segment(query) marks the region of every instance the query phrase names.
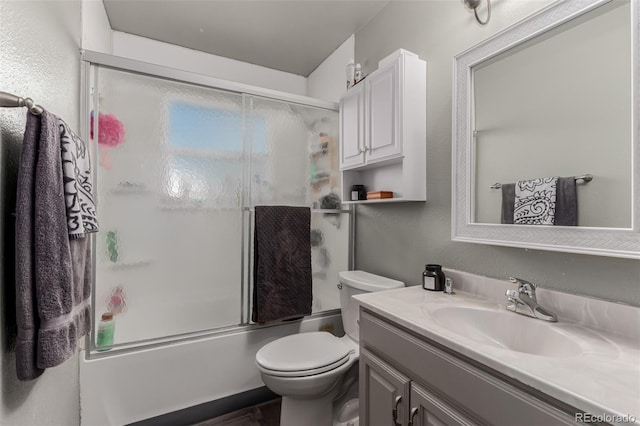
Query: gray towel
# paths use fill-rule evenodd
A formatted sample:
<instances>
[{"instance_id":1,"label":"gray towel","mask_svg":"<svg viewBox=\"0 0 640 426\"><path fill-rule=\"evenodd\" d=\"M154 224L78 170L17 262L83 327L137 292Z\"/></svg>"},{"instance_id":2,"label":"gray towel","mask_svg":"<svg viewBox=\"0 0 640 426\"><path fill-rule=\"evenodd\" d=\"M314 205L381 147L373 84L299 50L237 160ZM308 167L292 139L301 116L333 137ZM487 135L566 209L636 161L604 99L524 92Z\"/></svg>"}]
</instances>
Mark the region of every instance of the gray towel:
<instances>
[{"instance_id":1,"label":"gray towel","mask_svg":"<svg viewBox=\"0 0 640 426\"><path fill-rule=\"evenodd\" d=\"M563 226L577 226L577 193L575 177L559 177L557 183L556 209L554 225Z\"/></svg>"},{"instance_id":2,"label":"gray towel","mask_svg":"<svg viewBox=\"0 0 640 426\"><path fill-rule=\"evenodd\" d=\"M502 193L501 216L501 224L514 224L514 216L515 194L515 183L509 183L507 184L502 184L501 189Z\"/></svg>"},{"instance_id":3,"label":"gray towel","mask_svg":"<svg viewBox=\"0 0 640 426\"><path fill-rule=\"evenodd\" d=\"M254 275L252 320L261 324L282 320L292 320L311 314L312 296L311 247L310 234L310 209L302 207L272 206L256 206L255 211L254 252Z\"/></svg>"},{"instance_id":4,"label":"gray towel","mask_svg":"<svg viewBox=\"0 0 640 426\"><path fill-rule=\"evenodd\" d=\"M44 369L60 364L73 355L77 348L78 339L90 330L90 308L89 304L91 269L90 243L88 238L69 240L63 184L60 137L57 117L45 110L40 117L28 113L18 175L16 215L16 293L18 334L16 344L16 364L18 379L31 380L42 374Z\"/></svg>"}]
</instances>

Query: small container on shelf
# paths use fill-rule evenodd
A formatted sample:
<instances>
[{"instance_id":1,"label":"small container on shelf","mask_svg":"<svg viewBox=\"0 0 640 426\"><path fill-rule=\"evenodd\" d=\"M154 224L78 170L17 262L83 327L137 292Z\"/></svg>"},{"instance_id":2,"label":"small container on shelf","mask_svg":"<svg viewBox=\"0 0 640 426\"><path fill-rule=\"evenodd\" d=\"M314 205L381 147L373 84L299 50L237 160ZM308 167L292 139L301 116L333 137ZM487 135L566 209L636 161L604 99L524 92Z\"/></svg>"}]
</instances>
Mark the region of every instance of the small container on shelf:
<instances>
[{"instance_id":1,"label":"small container on shelf","mask_svg":"<svg viewBox=\"0 0 640 426\"><path fill-rule=\"evenodd\" d=\"M351 87L355 84L355 65L352 59L347 65L346 70L347 89Z\"/></svg>"},{"instance_id":2,"label":"small container on shelf","mask_svg":"<svg viewBox=\"0 0 640 426\"><path fill-rule=\"evenodd\" d=\"M354 85L358 83L363 79L362 74L362 68L360 63L356 63L354 69Z\"/></svg>"},{"instance_id":3,"label":"small container on shelf","mask_svg":"<svg viewBox=\"0 0 640 426\"><path fill-rule=\"evenodd\" d=\"M370 192L367 192L367 200L393 198L393 192L391 191L374 191Z\"/></svg>"},{"instance_id":4,"label":"small container on shelf","mask_svg":"<svg viewBox=\"0 0 640 426\"><path fill-rule=\"evenodd\" d=\"M367 195L366 188L364 185L354 185L352 186L351 195L351 200L354 201L361 200L365 200L367 199Z\"/></svg>"}]
</instances>

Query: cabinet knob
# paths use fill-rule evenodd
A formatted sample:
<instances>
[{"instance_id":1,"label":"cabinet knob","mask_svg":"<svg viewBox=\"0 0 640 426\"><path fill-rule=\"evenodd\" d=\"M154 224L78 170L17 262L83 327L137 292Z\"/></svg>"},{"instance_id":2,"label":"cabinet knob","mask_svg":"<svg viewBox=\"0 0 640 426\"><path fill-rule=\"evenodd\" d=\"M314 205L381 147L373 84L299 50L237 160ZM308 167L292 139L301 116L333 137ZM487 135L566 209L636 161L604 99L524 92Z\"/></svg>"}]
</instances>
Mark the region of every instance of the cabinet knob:
<instances>
[{"instance_id":1,"label":"cabinet knob","mask_svg":"<svg viewBox=\"0 0 640 426\"><path fill-rule=\"evenodd\" d=\"M398 410L398 406L402 399L402 396L398 396L395 398L394 407L392 413L394 425L397 426L401 426L397 421Z\"/></svg>"}]
</instances>

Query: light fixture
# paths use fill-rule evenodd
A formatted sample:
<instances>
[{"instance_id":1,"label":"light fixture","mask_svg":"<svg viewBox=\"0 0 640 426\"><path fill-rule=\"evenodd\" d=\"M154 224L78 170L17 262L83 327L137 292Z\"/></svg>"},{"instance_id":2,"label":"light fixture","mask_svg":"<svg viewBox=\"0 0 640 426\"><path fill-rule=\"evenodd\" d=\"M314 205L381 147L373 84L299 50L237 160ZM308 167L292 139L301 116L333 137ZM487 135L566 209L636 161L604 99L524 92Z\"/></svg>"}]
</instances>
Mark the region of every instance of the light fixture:
<instances>
[{"instance_id":1,"label":"light fixture","mask_svg":"<svg viewBox=\"0 0 640 426\"><path fill-rule=\"evenodd\" d=\"M466 6L469 8L474 10L474 14L477 21L479 23L482 25L486 25L489 22L491 14L491 7L490 0L486 0L487 2L487 16L485 20L483 22L479 17L477 11L477 9L479 6L482 0L463 0Z\"/></svg>"}]
</instances>

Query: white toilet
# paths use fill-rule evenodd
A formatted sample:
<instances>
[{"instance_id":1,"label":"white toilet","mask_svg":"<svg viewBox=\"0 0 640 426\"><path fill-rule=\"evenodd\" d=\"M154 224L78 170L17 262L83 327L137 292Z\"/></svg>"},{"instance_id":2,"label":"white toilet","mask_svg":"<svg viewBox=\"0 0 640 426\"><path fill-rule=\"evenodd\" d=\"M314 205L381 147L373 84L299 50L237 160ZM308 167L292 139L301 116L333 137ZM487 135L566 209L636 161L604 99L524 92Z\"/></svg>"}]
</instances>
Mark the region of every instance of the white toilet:
<instances>
[{"instance_id":1,"label":"white toilet","mask_svg":"<svg viewBox=\"0 0 640 426\"><path fill-rule=\"evenodd\" d=\"M340 303L345 336L338 338L327 332L309 332L287 336L276 340L262 347L256 354L256 363L266 386L274 392L282 396L281 417L280 426L329 426L335 424L344 424L333 413L334 401L348 393L357 395L357 363L359 356L358 331L359 304L350 297L359 294L403 287L405 283L361 271L346 271L339 273ZM358 403L352 398L346 402L344 407L337 407L343 413ZM357 426L357 417L354 421L345 422Z\"/></svg>"}]
</instances>

